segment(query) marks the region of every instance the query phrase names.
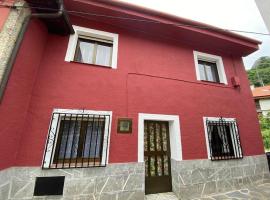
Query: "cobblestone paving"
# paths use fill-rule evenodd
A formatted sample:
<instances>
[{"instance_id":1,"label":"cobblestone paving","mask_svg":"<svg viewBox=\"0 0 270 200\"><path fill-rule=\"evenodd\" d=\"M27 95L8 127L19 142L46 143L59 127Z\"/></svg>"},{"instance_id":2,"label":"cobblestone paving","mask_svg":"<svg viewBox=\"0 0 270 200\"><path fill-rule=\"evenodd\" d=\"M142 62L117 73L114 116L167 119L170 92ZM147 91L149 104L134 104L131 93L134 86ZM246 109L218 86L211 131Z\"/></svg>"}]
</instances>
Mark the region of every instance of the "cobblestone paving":
<instances>
[{"instance_id":1,"label":"cobblestone paving","mask_svg":"<svg viewBox=\"0 0 270 200\"><path fill-rule=\"evenodd\" d=\"M239 190L232 191L225 193L215 195L211 195L207 197L203 198L198 198L194 200L225 200L229 199L236 200L241 200L245 199L252 200L270 200L270 183L264 183L266 184L262 184L248 188Z\"/></svg>"},{"instance_id":2,"label":"cobblestone paving","mask_svg":"<svg viewBox=\"0 0 270 200\"><path fill-rule=\"evenodd\" d=\"M248 188L244 189L231 191L226 193L222 193L208 196L203 198L196 198L192 200L270 200L270 183L264 183L266 184L262 184ZM173 194L175 193L162 193L160 194L156 194L146 195L146 196L145 200L178 200L178 198Z\"/></svg>"}]
</instances>

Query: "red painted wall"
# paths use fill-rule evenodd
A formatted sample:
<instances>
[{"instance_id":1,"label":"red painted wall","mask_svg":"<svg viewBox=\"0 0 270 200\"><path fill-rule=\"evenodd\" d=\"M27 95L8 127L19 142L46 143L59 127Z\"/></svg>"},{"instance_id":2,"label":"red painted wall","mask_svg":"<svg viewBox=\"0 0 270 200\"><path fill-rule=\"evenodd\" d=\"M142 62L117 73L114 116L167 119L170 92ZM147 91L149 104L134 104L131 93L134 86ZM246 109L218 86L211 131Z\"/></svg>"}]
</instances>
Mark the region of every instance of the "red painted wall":
<instances>
[{"instance_id":1,"label":"red painted wall","mask_svg":"<svg viewBox=\"0 0 270 200\"><path fill-rule=\"evenodd\" d=\"M6 20L10 11L10 9L9 8L1 7L0 8L0 31L1 31ZM0 4L1 6L1 2Z\"/></svg>"},{"instance_id":2,"label":"red painted wall","mask_svg":"<svg viewBox=\"0 0 270 200\"><path fill-rule=\"evenodd\" d=\"M30 59L18 57L12 75L5 98L6 102L12 101L12 97L16 96L17 91L12 89L10 85L15 84L15 79L20 77L18 66L22 69L30 69L32 65L24 64L25 60L35 63L33 59L37 60L42 57L33 87L31 98L23 127L15 125L21 132L20 143L15 166L40 166L44 149L50 119L53 108L101 110L113 111L109 163L137 161L138 113L169 114L179 115L180 119L183 159L198 159L207 157L202 117L207 116L236 117L238 122L244 155L255 155L264 153L254 104L241 58L232 56L226 53L212 50L206 52L206 47L183 44L160 38L156 36L93 22L84 19L72 18L73 24L111 32L119 33L118 66L116 70L85 64L64 62L69 37L49 34L46 41L46 46L42 56L40 51L22 50L30 45L40 49L39 44L33 44L32 40L25 40L20 54L31 53L38 53L37 59L35 55ZM229 85L225 86L213 84L206 84L196 80L195 68L193 57L193 49L222 56ZM133 133L129 135L117 134L117 117L133 117ZM238 75L242 84L240 89L234 89L230 82L230 77ZM37 32L44 30L32 24L27 33L37 38ZM1 117L10 119L14 113L0 113ZM44 36L38 39L43 45L46 33L39 33ZM5 144L1 141L8 150L13 143ZM8 133L16 136L17 131L13 130ZM1 168L8 165L0 163ZM12 104L6 106L17 105L17 101ZM149 74L151 77L138 74ZM27 76L26 79L33 76ZM166 77L166 79L157 77Z\"/></svg>"},{"instance_id":3,"label":"red painted wall","mask_svg":"<svg viewBox=\"0 0 270 200\"><path fill-rule=\"evenodd\" d=\"M22 137L24 124L28 114L28 108L32 95L32 91L37 75L40 60L42 56L47 34L46 28L38 21L32 21L30 24L30 28L26 33L21 46L11 73L4 96L0 105L0 153L0 168L4 168L15 165L18 151Z\"/></svg>"}]
</instances>

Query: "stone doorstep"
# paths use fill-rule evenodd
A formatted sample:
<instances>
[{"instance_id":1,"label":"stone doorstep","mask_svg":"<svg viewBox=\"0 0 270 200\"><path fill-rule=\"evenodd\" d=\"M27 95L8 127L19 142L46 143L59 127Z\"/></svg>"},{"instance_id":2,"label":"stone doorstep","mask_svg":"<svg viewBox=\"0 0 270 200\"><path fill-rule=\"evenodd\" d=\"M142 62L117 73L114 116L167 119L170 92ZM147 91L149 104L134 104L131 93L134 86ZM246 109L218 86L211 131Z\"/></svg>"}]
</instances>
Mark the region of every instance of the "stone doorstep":
<instances>
[{"instance_id":1,"label":"stone doorstep","mask_svg":"<svg viewBox=\"0 0 270 200\"><path fill-rule=\"evenodd\" d=\"M145 200L178 200L177 196L172 192L167 192L169 193L163 193L153 194L145 195Z\"/></svg>"}]
</instances>

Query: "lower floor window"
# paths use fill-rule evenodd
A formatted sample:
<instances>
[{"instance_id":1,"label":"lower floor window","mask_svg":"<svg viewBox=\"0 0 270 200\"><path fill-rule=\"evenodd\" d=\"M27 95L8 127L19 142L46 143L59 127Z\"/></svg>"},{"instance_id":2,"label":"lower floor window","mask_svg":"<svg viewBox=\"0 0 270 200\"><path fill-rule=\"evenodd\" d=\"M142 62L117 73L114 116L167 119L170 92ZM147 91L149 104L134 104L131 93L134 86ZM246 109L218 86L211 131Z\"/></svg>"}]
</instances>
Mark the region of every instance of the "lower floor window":
<instances>
[{"instance_id":1,"label":"lower floor window","mask_svg":"<svg viewBox=\"0 0 270 200\"><path fill-rule=\"evenodd\" d=\"M57 109L60 111L53 112L52 118L45 150L43 162L43 168L63 168L82 167L105 166L107 162L109 135L111 116L111 112L103 111L88 111Z\"/></svg>"},{"instance_id":2,"label":"lower floor window","mask_svg":"<svg viewBox=\"0 0 270 200\"><path fill-rule=\"evenodd\" d=\"M100 161L102 150L101 152L102 148L105 120L91 117L89 120L80 118L67 120L68 119L61 120L56 149L54 157L54 163L61 160L66 162L80 160L84 158L89 159L93 161L94 158L96 161Z\"/></svg>"},{"instance_id":3,"label":"lower floor window","mask_svg":"<svg viewBox=\"0 0 270 200\"><path fill-rule=\"evenodd\" d=\"M217 160L234 159L241 158L243 157L238 130L236 122L234 119L226 119L222 118L216 119L207 118L206 120L207 136L209 145L210 155L211 160Z\"/></svg>"}]
</instances>

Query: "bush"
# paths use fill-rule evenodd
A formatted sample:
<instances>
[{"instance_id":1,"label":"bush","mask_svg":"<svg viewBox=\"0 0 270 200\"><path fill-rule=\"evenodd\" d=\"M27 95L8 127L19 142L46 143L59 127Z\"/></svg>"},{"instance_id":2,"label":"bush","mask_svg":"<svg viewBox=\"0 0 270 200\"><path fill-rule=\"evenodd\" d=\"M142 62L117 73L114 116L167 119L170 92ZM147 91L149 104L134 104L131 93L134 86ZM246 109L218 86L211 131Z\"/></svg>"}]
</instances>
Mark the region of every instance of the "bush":
<instances>
[{"instance_id":1,"label":"bush","mask_svg":"<svg viewBox=\"0 0 270 200\"><path fill-rule=\"evenodd\" d=\"M269 112L267 116L259 115L259 119L261 130L262 135L264 144L264 147L266 151L270 151L270 114Z\"/></svg>"}]
</instances>

